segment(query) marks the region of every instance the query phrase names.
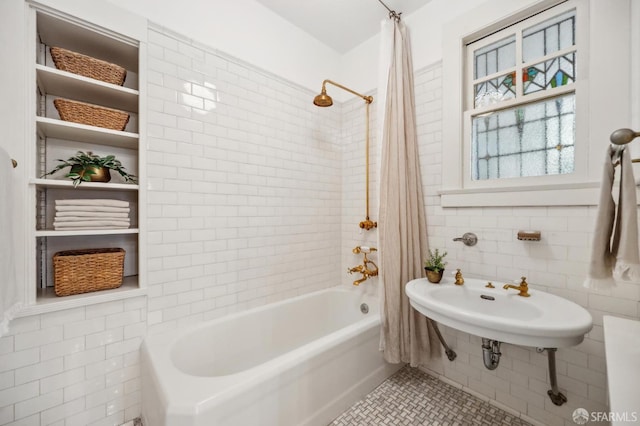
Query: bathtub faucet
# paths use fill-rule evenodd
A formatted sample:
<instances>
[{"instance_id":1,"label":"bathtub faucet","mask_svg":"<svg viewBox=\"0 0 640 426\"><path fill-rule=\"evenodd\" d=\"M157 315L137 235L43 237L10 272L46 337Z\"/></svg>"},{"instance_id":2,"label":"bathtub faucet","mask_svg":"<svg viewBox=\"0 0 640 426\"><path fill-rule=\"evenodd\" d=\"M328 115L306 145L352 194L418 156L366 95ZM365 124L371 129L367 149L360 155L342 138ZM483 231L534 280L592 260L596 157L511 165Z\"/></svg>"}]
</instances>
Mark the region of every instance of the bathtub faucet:
<instances>
[{"instance_id":1,"label":"bathtub faucet","mask_svg":"<svg viewBox=\"0 0 640 426\"><path fill-rule=\"evenodd\" d=\"M367 247L363 249L363 248L359 246L353 249L354 254L362 253L364 257L363 258L363 264L347 269L349 274L358 273L362 274L362 278L353 282L353 285L357 286L361 283L367 280L368 278L373 277L378 275L378 268L376 264L372 261L367 258L367 254L377 250L371 246L371 248ZM373 266L370 269L369 265Z\"/></svg>"}]
</instances>

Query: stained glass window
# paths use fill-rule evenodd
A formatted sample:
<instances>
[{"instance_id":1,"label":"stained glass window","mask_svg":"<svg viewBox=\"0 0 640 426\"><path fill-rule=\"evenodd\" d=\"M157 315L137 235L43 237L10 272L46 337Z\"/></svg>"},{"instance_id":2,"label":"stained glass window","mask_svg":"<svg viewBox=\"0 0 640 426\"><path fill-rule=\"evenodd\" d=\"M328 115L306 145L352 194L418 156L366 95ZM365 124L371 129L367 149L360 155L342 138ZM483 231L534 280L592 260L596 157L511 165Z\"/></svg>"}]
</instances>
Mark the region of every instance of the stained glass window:
<instances>
[{"instance_id":1,"label":"stained glass window","mask_svg":"<svg viewBox=\"0 0 640 426\"><path fill-rule=\"evenodd\" d=\"M501 110L474 117L472 121L472 179L477 180L572 173L574 168L575 114L575 96L570 94L544 101Z\"/></svg>"},{"instance_id":2,"label":"stained glass window","mask_svg":"<svg viewBox=\"0 0 640 426\"><path fill-rule=\"evenodd\" d=\"M575 9L549 17L534 17L500 31L487 40L480 40L469 45L473 62L471 112L471 179L477 180L548 175L570 173L574 171L575 115L575 94L572 85L576 80L576 61L577 53L575 32L576 18ZM538 94L532 99L528 99L534 94Z\"/></svg>"}]
</instances>

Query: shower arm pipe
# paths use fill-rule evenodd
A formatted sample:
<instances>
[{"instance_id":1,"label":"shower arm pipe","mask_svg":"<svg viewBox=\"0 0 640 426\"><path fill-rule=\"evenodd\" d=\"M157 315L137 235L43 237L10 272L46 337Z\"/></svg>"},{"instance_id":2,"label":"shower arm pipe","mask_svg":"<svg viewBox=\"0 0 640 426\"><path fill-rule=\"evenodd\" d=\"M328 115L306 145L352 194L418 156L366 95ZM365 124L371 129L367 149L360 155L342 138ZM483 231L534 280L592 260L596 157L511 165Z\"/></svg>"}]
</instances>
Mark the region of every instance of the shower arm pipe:
<instances>
[{"instance_id":1,"label":"shower arm pipe","mask_svg":"<svg viewBox=\"0 0 640 426\"><path fill-rule=\"evenodd\" d=\"M322 83L322 93L326 93L326 84L328 83L340 88L353 94L361 98L368 104L372 103L373 101L373 97L371 96L366 96L359 93L353 90L333 81L328 79L325 79Z\"/></svg>"}]
</instances>

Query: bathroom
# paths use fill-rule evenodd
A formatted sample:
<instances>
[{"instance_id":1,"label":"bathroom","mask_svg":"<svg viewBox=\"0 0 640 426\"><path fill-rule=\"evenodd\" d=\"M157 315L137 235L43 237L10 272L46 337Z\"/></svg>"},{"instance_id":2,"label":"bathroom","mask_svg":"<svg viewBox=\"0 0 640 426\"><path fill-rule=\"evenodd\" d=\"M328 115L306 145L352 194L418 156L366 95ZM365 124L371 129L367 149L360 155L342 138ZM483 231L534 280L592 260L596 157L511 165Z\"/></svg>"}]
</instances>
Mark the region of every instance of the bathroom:
<instances>
[{"instance_id":1,"label":"bathroom","mask_svg":"<svg viewBox=\"0 0 640 426\"><path fill-rule=\"evenodd\" d=\"M336 102L331 108L317 108L311 103L326 78L375 98L370 110L370 217L377 221L379 156L377 95L380 40L378 31L342 52L307 33L257 0L239 2L154 2L46 0L35 2L3 0L0 7L3 94L9 98L0 115L5 131L0 147L17 161L13 199L15 281L32 289L31 229L32 189L27 177L16 173L36 155L30 146L31 72L27 70L33 33L24 29L29 4L141 41L139 133L144 136L138 172L146 187L140 190L138 253L139 286L120 299L77 298L60 308L27 308L9 323L9 332L0 338L0 425L123 425L142 414L141 344L147 335L171 331L338 285L351 288L354 276L345 272L362 260L351 251L357 246L377 246L377 231L358 228L365 215L365 115L363 101L333 86L326 89ZM635 1L587 2L590 27L616 29L590 34L589 47L607 51L608 58L589 56L589 125L576 130L587 142L578 179L557 190L540 184L533 191L461 191L455 176L461 149L452 119L451 57L458 37L531 8L545 8L560 2L527 0L509 1L429 0L402 14L412 40L417 134L429 247L447 250L448 270L459 267L465 275L509 282L526 275L531 288L556 294L589 310L594 325L581 344L557 352L558 383L569 402L557 407L548 400L547 358L532 348L504 344L500 367L492 372L483 368L479 337L444 327L440 329L458 356L453 363L444 357L422 368L426 373L536 425L571 425L576 408L605 413L609 411L603 315L640 320L640 286L622 282L612 289L594 290L583 287L590 259L602 160L612 131L619 128L640 129L640 86L632 77L640 62L640 30L630 24L640 20L640 7ZM370 0L359 13L373 18L377 29L388 13L377 0ZM520 241L516 237L519 230L540 230L542 241ZM478 235L478 243L471 247L452 240L470 231ZM374 277L357 286L361 292L376 294L378 279ZM347 22L326 31L343 35L352 30Z\"/></svg>"}]
</instances>

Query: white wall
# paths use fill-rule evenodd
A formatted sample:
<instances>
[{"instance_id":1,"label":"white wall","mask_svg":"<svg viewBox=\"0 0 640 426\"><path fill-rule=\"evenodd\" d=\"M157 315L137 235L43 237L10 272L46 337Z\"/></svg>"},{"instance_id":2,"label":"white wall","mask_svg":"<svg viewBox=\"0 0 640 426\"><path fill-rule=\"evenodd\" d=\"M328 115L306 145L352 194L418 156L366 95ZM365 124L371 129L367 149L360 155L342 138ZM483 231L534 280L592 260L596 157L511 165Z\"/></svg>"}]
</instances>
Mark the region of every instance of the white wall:
<instances>
[{"instance_id":1,"label":"white wall","mask_svg":"<svg viewBox=\"0 0 640 426\"><path fill-rule=\"evenodd\" d=\"M192 0L170 1L144 0L133 1L127 0L107 0L121 7L195 40L266 70L298 84L319 91L321 83L326 78L336 79L340 72L340 54L323 44L254 0L225 1L219 0Z\"/></svg>"}]
</instances>

